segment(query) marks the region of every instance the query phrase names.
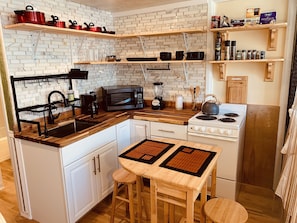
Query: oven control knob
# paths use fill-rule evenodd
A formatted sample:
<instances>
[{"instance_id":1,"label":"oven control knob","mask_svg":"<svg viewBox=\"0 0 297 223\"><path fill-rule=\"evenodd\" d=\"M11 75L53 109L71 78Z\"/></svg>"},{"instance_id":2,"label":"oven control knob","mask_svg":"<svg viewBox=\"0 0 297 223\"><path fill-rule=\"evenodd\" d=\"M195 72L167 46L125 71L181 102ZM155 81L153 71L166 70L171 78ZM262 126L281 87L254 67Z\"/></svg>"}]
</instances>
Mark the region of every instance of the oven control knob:
<instances>
[{"instance_id":1,"label":"oven control knob","mask_svg":"<svg viewBox=\"0 0 297 223\"><path fill-rule=\"evenodd\" d=\"M215 128L209 128L208 131L210 133L214 133L215 132Z\"/></svg>"},{"instance_id":2,"label":"oven control knob","mask_svg":"<svg viewBox=\"0 0 297 223\"><path fill-rule=\"evenodd\" d=\"M224 134L224 129L219 129L219 133L222 134Z\"/></svg>"},{"instance_id":3,"label":"oven control knob","mask_svg":"<svg viewBox=\"0 0 297 223\"><path fill-rule=\"evenodd\" d=\"M200 130L199 129L199 127L197 126L193 126L195 127L191 127L196 131Z\"/></svg>"},{"instance_id":4,"label":"oven control knob","mask_svg":"<svg viewBox=\"0 0 297 223\"><path fill-rule=\"evenodd\" d=\"M203 132L207 131L206 130L206 127L200 127L200 131Z\"/></svg>"},{"instance_id":5,"label":"oven control knob","mask_svg":"<svg viewBox=\"0 0 297 223\"><path fill-rule=\"evenodd\" d=\"M232 131L230 130L226 130L226 135L231 136L232 135Z\"/></svg>"}]
</instances>

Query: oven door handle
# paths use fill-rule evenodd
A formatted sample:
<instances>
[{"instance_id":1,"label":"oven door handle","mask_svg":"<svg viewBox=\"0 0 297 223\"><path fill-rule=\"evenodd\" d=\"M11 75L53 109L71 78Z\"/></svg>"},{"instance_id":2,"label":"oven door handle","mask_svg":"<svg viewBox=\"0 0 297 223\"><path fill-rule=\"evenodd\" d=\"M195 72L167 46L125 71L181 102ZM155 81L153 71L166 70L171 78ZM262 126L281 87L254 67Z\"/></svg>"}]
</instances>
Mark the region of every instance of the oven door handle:
<instances>
[{"instance_id":1,"label":"oven door handle","mask_svg":"<svg viewBox=\"0 0 297 223\"><path fill-rule=\"evenodd\" d=\"M188 134L189 136L198 137L208 138L222 140L227 141L234 142L238 141L238 138L225 137L219 136L210 135L197 133L188 132Z\"/></svg>"}]
</instances>

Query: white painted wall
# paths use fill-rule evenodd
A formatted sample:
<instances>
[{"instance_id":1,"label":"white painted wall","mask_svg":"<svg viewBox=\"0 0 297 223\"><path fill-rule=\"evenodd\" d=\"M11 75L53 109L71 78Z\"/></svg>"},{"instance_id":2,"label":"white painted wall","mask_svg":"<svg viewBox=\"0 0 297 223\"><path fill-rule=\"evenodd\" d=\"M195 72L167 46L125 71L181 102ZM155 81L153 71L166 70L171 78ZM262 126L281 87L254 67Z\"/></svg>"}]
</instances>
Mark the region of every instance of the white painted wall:
<instances>
[{"instance_id":1,"label":"white painted wall","mask_svg":"<svg viewBox=\"0 0 297 223\"><path fill-rule=\"evenodd\" d=\"M275 64L275 74L273 82L264 82L265 63L257 64L246 63L246 64L227 64L226 74L232 76L248 76L248 94L247 103L250 104L273 105L280 105L280 93L283 75L290 75L289 73L283 74L283 62L279 62ZM238 0L232 0L230 1L225 1L216 3L215 10L215 15L225 16L236 19L245 18L246 8L252 8L259 7L262 12L277 11L277 22L287 22L287 1L270 0L264 1L250 0L252 1ZM266 58L284 58L284 52L286 29L280 29L279 32L276 51L267 51L268 31L260 31L262 30L243 32L229 32L229 39L237 41L237 49L253 50L253 49L266 51ZM226 91L226 82L218 80L217 70L214 70L213 94L219 95L222 101L225 101Z\"/></svg>"}]
</instances>

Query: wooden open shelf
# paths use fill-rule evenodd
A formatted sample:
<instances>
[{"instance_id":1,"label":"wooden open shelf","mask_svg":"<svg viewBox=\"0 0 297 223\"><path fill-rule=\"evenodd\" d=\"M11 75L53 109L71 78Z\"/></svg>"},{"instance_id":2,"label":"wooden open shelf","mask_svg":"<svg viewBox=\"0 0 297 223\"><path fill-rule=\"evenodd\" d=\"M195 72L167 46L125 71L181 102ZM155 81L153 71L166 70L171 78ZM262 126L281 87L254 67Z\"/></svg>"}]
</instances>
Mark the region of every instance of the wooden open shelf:
<instances>
[{"instance_id":1,"label":"wooden open shelf","mask_svg":"<svg viewBox=\"0 0 297 223\"><path fill-rule=\"evenodd\" d=\"M111 34L96 32L66 28L60 28L52 26L42 25L27 23L16 23L18 24L6 25L5 28L8 29L14 30L29 31L35 31L56 34L66 34L80 36L88 37L103 38L113 39L118 38L132 38L136 37L155 36L171 35L178 34L189 33L187 34L196 33L205 33L208 31L207 30L203 28L199 29L191 29L175 30L160 32L150 33L128 34Z\"/></svg>"},{"instance_id":2,"label":"wooden open shelf","mask_svg":"<svg viewBox=\"0 0 297 223\"><path fill-rule=\"evenodd\" d=\"M258 30L268 30L269 32L269 36L267 50L270 51L275 51L276 49L278 33L279 28L283 28L287 27L287 23L276 23L274 24L260 24L248 25L232 27L218 28L210 29L211 32L218 32L222 33L222 35L223 41L229 39L229 32L247 31Z\"/></svg>"},{"instance_id":3,"label":"wooden open shelf","mask_svg":"<svg viewBox=\"0 0 297 223\"><path fill-rule=\"evenodd\" d=\"M159 60L155 61L131 61L123 60L119 62L113 61L115 62L99 61L86 61L76 62L73 64L81 64L88 65L86 64L93 65L98 65L103 64L101 65L108 64L170 64L168 63L172 64L189 63L203 63L206 61L204 60L171 60L163 61Z\"/></svg>"},{"instance_id":4,"label":"wooden open shelf","mask_svg":"<svg viewBox=\"0 0 297 223\"><path fill-rule=\"evenodd\" d=\"M282 58L277 58L275 59L269 59L243 60L227 60L213 61L209 61L209 63L213 64L217 64L219 67L219 79L222 80L226 80L226 66L227 64L238 63L266 63L267 65L264 80L268 82L272 82L274 78L274 66L276 62L282 62L285 60Z\"/></svg>"}]
</instances>

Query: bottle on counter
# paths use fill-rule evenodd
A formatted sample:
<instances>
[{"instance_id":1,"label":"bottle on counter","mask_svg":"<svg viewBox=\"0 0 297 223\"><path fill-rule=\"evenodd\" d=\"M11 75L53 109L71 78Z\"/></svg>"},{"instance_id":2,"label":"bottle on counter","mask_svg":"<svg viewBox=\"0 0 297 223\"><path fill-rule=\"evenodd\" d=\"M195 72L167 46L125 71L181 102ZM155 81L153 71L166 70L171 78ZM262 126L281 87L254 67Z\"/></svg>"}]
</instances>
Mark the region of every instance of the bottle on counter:
<instances>
[{"instance_id":1,"label":"bottle on counter","mask_svg":"<svg viewBox=\"0 0 297 223\"><path fill-rule=\"evenodd\" d=\"M74 96L74 92L73 89L69 88L68 93L68 101L69 105L73 105L74 103L74 98L75 100Z\"/></svg>"},{"instance_id":2,"label":"bottle on counter","mask_svg":"<svg viewBox=\"0 0 297 223\"><path fill-rule=\"evenodd\" d=\"M219 32L217 32L217 34L215 44L215 59L216 61L221 60L221 36Z\"/></svg>"}]
</instances>

